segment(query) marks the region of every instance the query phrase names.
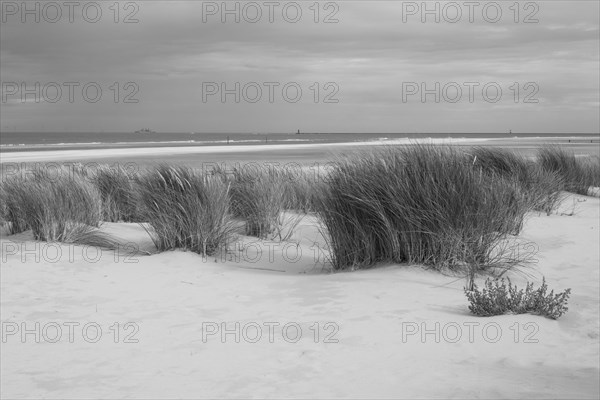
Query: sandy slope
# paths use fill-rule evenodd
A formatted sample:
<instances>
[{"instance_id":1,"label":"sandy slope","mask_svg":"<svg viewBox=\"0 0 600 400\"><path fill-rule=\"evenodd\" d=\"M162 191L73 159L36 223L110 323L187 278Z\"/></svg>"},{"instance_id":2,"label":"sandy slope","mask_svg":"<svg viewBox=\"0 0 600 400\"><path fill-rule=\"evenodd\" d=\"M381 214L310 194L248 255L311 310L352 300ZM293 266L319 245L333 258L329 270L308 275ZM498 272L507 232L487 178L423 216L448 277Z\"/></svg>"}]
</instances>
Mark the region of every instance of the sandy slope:
<instances>
[{"instance_id":1,"label":"sandy slope","mask_svg":"<svg viewBox=\"0 0 600 400\"><path fill-rule=\"evenodd\" d=\"M34 252L23 255L22 249L36 249L26 234L2 238L1 309L3 329L1 387L2 398L38 397L63 398L334 397L430 398L434 397L599 398L599 265L600 199L576 196L564 203L568 212L575 204L576 215L531 216L521 236L539 246L538 262L525 271L538 283L544 274L551 289L573 288L569 312L558 321L527 315L480 318L470 315L462 289L465 281L411 266L387 266L365 271L330 274L314 261L313 242L323 243L310 218L304 220L290 241L298 243L303 255L294 263L296 244L289 244L283 257L284 244L271 244L273 258L269 259L269 245L244 237L247 251L239 259L215 260L180 251L126 258L105 250L97 262L95 250L63 245L58 261L49 262L57 248L36 248L47 255L36 262ZM153 245L137 225L112 224L104 228L149 250ZM24 326L35 331L35 322L40 322L40 343L35 343L35 335L8 334L12 328ZM234 333L236 324L240 324L238 344L235 333L209 335L210 329L221 329L221 322ZM87 323L98 323L103 331L96 343L90 343L97 333L93 325L84 336L82 327ZM57 343L51 343L57 333L55 322L63 331ZM259 326L262 337L252 344ZM79 323L69 335L69 322ZM522 285L523 273L512 277ZM297 327L302 333L296 342Z\"/></svg>"}]
</instances>

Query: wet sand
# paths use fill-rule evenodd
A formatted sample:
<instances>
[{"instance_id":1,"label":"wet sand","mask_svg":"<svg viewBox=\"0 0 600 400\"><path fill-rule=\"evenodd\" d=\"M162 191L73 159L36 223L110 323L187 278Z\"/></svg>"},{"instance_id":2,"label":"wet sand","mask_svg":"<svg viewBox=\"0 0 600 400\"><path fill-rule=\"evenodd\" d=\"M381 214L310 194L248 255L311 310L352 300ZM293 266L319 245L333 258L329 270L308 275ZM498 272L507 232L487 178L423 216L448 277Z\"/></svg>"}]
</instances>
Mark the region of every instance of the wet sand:
<instances>
[{"instance_id":1,"label":"wet sand","mask_svg":"<svg viewBox=\"0 0 600 400\"><path fill-rule=\"evenodd\" d=\"M397 139L388 141L294 144L266 144L219 146L171 146L131 147L125 148L121 146L103 147L62 148L38 151L0 151L1 164L15 163L22 164L42 162L77 163L134 164L140 166L145 166L161 163L188 165L194 167L201 167L208 164L224 164L231 165L255 162L266 163L312 165L316 163L325 163L337 157L353 152L384 145L396 145L416 143L416 139ZM547 145L556 145L573 152L578 156L593 156L600 157L600 137L559 137L543 138L533 137L511 138L424 139L417 141L424 143L442 143L461 147L486 146L507 148L529 156L534 156L538 148Z\"/></svg>"}]
</instances>

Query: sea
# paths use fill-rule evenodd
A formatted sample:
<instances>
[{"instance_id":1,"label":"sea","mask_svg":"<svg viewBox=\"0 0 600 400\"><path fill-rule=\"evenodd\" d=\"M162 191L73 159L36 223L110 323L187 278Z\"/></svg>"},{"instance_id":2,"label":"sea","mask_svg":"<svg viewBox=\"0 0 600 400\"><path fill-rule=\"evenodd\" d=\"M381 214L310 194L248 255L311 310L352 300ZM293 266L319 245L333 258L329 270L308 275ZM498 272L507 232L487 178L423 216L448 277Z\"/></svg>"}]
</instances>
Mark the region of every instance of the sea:
<instances>
[{"instance_id":1,"label":"sea","mask_svg":"<svg viewBox=\"0 0 600 400\"><path fill-rule=\"evenodd\" d=\"M0 150L5 151L34 150L48 150L66 147L95 148L119 146L184 146L188 145L199 146L203 145L244 144L265 144L322 143L380 141L406 138L410 139L433 138L480 138L555 137L588 137L592 140L598 140L599 134L579 133L558 134L522 133L509 132L505 133L346 133L237 133L149 132L0 132Z\"/></svg>"}]
</instances>

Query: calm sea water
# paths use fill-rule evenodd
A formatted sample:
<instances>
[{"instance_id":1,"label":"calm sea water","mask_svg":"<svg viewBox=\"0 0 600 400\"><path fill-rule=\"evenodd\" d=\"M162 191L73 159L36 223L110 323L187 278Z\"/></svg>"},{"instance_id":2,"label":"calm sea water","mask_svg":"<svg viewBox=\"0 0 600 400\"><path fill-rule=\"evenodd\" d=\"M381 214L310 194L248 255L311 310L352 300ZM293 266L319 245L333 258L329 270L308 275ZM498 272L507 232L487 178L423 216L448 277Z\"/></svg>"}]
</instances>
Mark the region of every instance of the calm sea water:
<instances>
[{"instance_id":1,"label":"calm sea water","mask_svg":"<svg viewBox=\"0 0 600 400\"><path fill-rule=\"evenodd\" d=\"M448 137L464 137L468 138L485 137L537 137L543 135L537 134L514 134L502 133L498 134L446 133L416 133L412 134L402 133L333 133L321 134L317 133L295 134L269 133L174 133L156 132L146 133L66 132L1 132L0 137L0 144L2 148L7 149L23 146L32 146L51 147L65 145L84 145L160 143L205 145L228 143L261 143L344 142L378 140L399 138ZM589 136L598 137L598 135L576 134L578 136ZM548 136L567 136L566 134Z\"/></svg>"}]
</instances>

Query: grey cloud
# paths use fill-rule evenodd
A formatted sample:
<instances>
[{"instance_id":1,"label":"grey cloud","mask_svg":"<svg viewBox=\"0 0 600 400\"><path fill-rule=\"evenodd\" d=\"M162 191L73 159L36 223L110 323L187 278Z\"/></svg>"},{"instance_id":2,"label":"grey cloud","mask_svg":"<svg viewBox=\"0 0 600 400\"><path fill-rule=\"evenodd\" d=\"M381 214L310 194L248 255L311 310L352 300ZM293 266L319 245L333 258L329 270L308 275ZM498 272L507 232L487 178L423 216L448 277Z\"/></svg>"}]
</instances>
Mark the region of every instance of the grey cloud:
<instances>
[{"instance_id":1,"label":"grey cloud","mask_svg":"<svg viewBox=\"0 0 600 400\"><path fill-rule=\"evenodd\" d=\"M92 25L79 20L73 24L41 24L2 23L1 50L2 81L97 81L107 86L114 81L136 81L140 87L140 104L123 112L113 104L86 105L58 104L52 107L24 104L13 106L3 114L13 125L37 127L42 119L47 125L106 126L108 130L128 130L144 117L172 130L217 130L230 131L287 129L287 123L310 123L315 129L390 131L398 130L453 131L480 129L494 130L489 121L503 124L507 117L525 129L540 131L574 126L576 130L598 131L597 105L599 100L598 5L593 2L540 2L539 24L515 24L509 19L497 24L487 23L480 18L474 23L420 23L416 18L402 24L401 6L393 2L339 2L338 24L314 24L309 17L296 25L287 23L221 24L214 19L202 24L201 2L153 2L139 2L138 24L115 24L108 19ZM487 104L401 104L401 90L403 81L432 82L498 81L505 85L515 82L539 82L542 102L535 109L505 104L493 108ZM315 104L258 104L252 105L202 104L201 87L205 81L249 82L298 81L307 87L312 82L337 82L340 87L340 103L333 108ZM564 123L556 123L555 118L562 110Z\"/></svg>"}]
</instances>

